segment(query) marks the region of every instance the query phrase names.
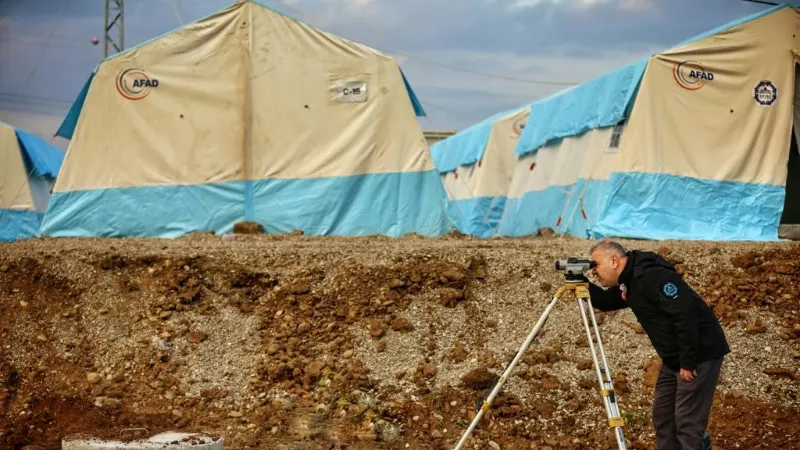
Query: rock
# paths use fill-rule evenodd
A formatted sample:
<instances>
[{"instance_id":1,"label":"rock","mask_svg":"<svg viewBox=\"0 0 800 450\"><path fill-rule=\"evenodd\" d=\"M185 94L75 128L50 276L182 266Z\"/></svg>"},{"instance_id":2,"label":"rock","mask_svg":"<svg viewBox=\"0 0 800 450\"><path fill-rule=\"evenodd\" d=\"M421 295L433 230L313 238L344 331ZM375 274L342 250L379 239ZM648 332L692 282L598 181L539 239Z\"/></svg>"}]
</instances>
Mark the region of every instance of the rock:
<instances>
[{"instance_id":1,"label":"rock","mask_svg":"<svg viewBox=\"0 0 800 450\"><path fill-rule=\"evenodd\" d=\"M101 380L101 375L97 373L88 373L87 376L87 381L91 384L96 384L100 382Z\"/></svg>"},{"instance_id":2,"label":"rock","mask_svg":"<svg viewBox=\"0 0 800 450\"><path fill-rule=\"evenodd\" d=\"M468 355L467 351L464 345L460 342L455 344L450 353L450 360L456 363L460 363L465 361Z\"/></svg>"},{"instance_id":3,"label":"rock","mask_svg":"<svg viewBox=\"0 0 800 450\"><path fill-rule=\"evenodd\" d=\"M369 442L373 442L377 440L377 435L375 431L371 429L367 430L354 432L356 438L360 441Z\"/></svg>"},{"instance_id":4,"label":"rock","mask_svg":"<svg viewBox=\"0 0 800 450\"><path fill-rule=\"evenodd\" d=\"M29 304L27 301L21 300L19 303L22 308L26 308Z\"/></svg>"},{"instance_id":5,"label":"rock","mask_svg":"<svg viewBox=\"0 0 800 450\"><path fill-rule=\"evenodd\" d=\"M465 296L464 291L450 287L441 289L440 296L442 303L445 307L452 308L456 306L459 301L464 299Z\"/></svg>"},{"instance_id":6,"label":"rock","mask_svg":"<svg viewBox=\"0 0 800 450\"><path fill-rule=\"evenodd\" d=\"M40 334L38 335L37 335L36 339L41 342L47 342L48 340L44 335Z\"/></svg>"},{"instance_id":7,"label":"rock","mask_svg":"<svg viewBox=\"0 0 800 450\"><path fill-rule=\"evenodd\" d=\"M4 264L5 265L0 266L0 272L5 273L9 271L9 266Z\"/></svg>"},{"instance_id":8,"label":"rock","mask_svg":"<svg viewBox=\"0 0 800 450\"><path fill-rule=\"evenodd\" d=\"M686 260L681 256L677 254L672 254L667 259L674 265L683 264Z\"/></svg>"},{"instance_id":9,"label":"rock","mask_svg":"<svg viewBox=\"0 0 800 450\"><path fill-rule=\"evenodd\" d=\"M385 334L387 329L386 325L380 322L374 321L370 326L370 335L374 338L382 338Z\"/></svg>"},{"instance_id":10,"label":"rock","mask_svg":"<svg viewBox=\"0 0 800 450\"><path fill-rule=\"evenodd\" d=\"M256 222L244 221L246 222L239 222L234 224L233 231L234 234L263 234L265 230L262 225Z\"/></svg>"},{"instance_id":11,"label":"rock","mask_svg":"<svg viewBox=\"0 0 800 450\"><path fill-rule=\"evenodd\" d=\"M179 410L177 409L173 409L172 412L173 416L178 417L176 418L181 418L183 417L183 413Z\"/></svg>"},{"instance_id":12,"label":"rock","mask_svg":"<svg viewBox=\"0 0 800 450\"><path fill-rule=\"evenodd\" d=\"M431 378L435 377L439 370L433 365L428 363L424 363L419 366L417 370L423 377L427 378Z\"/></svg>"},{"instance_id":13,"label":"rock","mask_svg":"<svg viewBox=\"0 0 800 450\"><path fill-rule=\"evenodd\" d=\"M390 289L397 289L405 286L407 284L402 280L396 278L391 281L389 285Z\"/></svg>"},{"instance_id":14,"label":"rock","mask_svg":"<svg viewBox=\"0 0 800 450\"><path fill-rule=\"evenodd\" d=\"M399 318L391 321L391 327L394 331L403 332L409 332L413 330L413 328L408 319L404 318Z\"/></svg>"},{"instance_id":15,"label":"rock","mask_svg":"<svg viewBox=\"0 0 800 450\"><path fill-rule=\"evenodd\" d=\"M779 368L773 367L771 368L767 368L763 370L763 373L767 375L788 378L792 380L800 380L800 375L796 374L793 370L785 368Z\"/></svg>"},{"instance_id":16,"label":"rock","mask_svg":"<svg viewBox=\"0 0 800 450\"><path fill-rule=\"evenodd\" d=\"M164 311L160 316L161 320L165 320L169 319L172 315L172 311Z\"/></svg>"},{"instance_id":17,"label":"rock","mask_svg":"<svg viewBox=\"0 0 800 450\"><path fill-rule=\"evenodd\" d=\"M460 281L464 280L465 276L465 275L459 272L454 269L447 269L442 273L442 277L443 276L449 280L454 281Z\"/></svg>"},{"instance_id":18,"label":"rock","mask_svg":"<svg viewBox=\"0 0 800 450\"><path fill-rule=\"evenodd\" d=\"M471 371L464 375L461 379L461 383L465 386L474 390L484 390L493 386L495 382L499 377L485 368L479 368Z\"/></svg>"},{"instance_id":19,"label":"rock","mask_svg":"<svg viewBox=\"0 0 800 450\"><path fill-rule=\"evenodd\" d=\"M203 342L208 338L207 334L201 331L188 332L186 336L187 342L193 344L197 344Z\"/></svg>"},{"instance_id":20,"label":"rock","mask_svg":"<svg viewBox=\"0 0 800 450\"><path fill-rule=\"evenodd\" d=\"M268 356L269 355L273 355L279 351L280 347L277 343L273 342L274 343L270 343L267 349Z\"/></svg>"},{"instance_id":21,"label":"rock","mask_svg":"<svg viewBox=\"0 0 800 450\"><path fill-rule=\"evenodd\" d=\"M394 442L402 434L402 430L399 427L387 422L383 420L378 420L375 424L375 429L379 438L383 442Z\"/></svg>"},{"instance_id":22,"label":"rock","mask_svg":"<svg viewBox=\"0 0 800 450\"><path fill-rule=\"evenodd\" d=\"M384 352L386 349L386 342L383 340L381 340L377 343L376 350L379 354L380 353Z\"/></svg>"},{"instance_id":23,"label":"rock","mask_svg":"<svg viewBox=\"0 0 800 450\"><path fill-rule=\"evenodd\" d=\"M555 232L552 228L548 227L542 227L544 228L539 228L537 232L537 236L544 237L551 237L555 236Z\"/></svg>"},{"instance_id":24,"label":"rock","mask_svg":"<svg viewBox=\"0 0 800 450\"><path fill-rule=\"evenodd\" d=\"M580 406L579 402L573 399L573 400L568 401L564 406L567 410L573 412L578 410Z\"/></svg>"},{"instance_id":25,"label":"rock","mask_svg":"<svg viewBox=\"0 0 800 450\"><path fill-rule=\"evenodd\" d=\"M647 387L655 387L657 380L661 364L660 358L653 356L645 365L644 369L643 382Z\"/></svg>"},{"instance_id":26,"label":"rock","mask_svg":"<svg viewBox=\"0 0 800 450\"><path fill-rule=\"evenodd\" d=\"M622 394L626 394L631 392L628 384L627 375L625 372L620 372L615 375L613 381L614 388L617 393Z\"/></svg>"},{"instance_id":27,"label":"rock","mask_svg":"<svg viewBox=\"0 0 800 450\"><path fill-rule=\"evenodd\" d=\"M577 367L578 370L588 370L592 368L593 366L593 361L588 359L585 359L578 362Z\"/></svg>"},{"instance_id":28,"label":"rock","mask_svg":"<svg viewBox=\"0 0 800 450\"><path fill-rule=\"evenodd\" d=\"M325 363L321 361L314 361L306 366L305 373L308 376L313 379L317 379L322 375L322 371L325 367Z\"/></svg>"},{"instance_id":29,"label":"rock","mask_svg":"<svg viewBox=\"0 0 800 450\"><path fill-rule=\"evenodd\" d=\"M490 440L488 443L489 447L490 447L494 450L501 450L501 448L499 444L494 441Z\"/></svg>"},{"instance_id":30,"label":"rock","mask_svg":"<svg viewBox=\"0 0 800 450\"><path fill-rule=\"evenodd\" d=\"M346 350L342 355L345 359L349 358L353 356L353 350Z\"/></svg>"},{"instance_id":31,"label":"rock","mask_svg":"<svg viewBox=\"0 0 800 450\"><path fill-rule=\"evenodd\" d=\"M439 439L443 437L443 434L438 430L433 430L431 433L431 437L435 439Z\"/></svg>"},{"instance_id":32,"label":"rock","mask_svg":"<svg viewBox=\"0 0 800 450\"><path fill-rule=\"evenodd\" d=\"M229 417L235 418L239 418L243 416L243 413L239 411L230 411L228 414Z\"/></svg>"},{"instance_id":33,"label":"rock","mask_svg":"<svg viewBox=\"0 0 800 450\"><path fill-rule=\"evenodd\" d=\"M757 318L754 323L748 324L745 328L745 332L749 334L758 334L766 332L766 325L762 322L761 318Z\"/></svg>"},{"instance_id":34,"label":"rock","mask_svg":"<svg viewBox=\"0 0 800 450\"><path fill-rule=\"evenodd\" d=\"M291 285L289 289L290 293L296 295L302 295L307 294L310 290L310 284L304 281L300 281Z\"/></svg>"}]
</instances>

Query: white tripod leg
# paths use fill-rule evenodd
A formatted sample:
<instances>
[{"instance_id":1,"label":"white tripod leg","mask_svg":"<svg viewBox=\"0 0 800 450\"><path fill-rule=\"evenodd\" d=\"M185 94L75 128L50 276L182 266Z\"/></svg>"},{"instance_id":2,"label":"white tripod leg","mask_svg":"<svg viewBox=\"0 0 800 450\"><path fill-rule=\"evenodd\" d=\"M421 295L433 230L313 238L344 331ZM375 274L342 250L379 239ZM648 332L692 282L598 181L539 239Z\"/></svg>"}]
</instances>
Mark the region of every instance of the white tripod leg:
<instances>
[{"instance_id":1,"label":"white tripod leg","mask_svg":"<svg viewBox=\"0 0 800 450\"><path fill-rule=\"evenodd\" d=\"M559 289L528 336L512 361L507 367L495 385L490 394L483 403L472 422L456 446L454 450L461 450L471 434L477 426L485 411L489 409L493 401L500 391L502 386L507 380L514 368L517 364L540 331L552 310L563 293L563 289Z\"/></svg>"},{"instance_id":2,"label":"white tripod leg","mask_svg":"<svg viewBox=\"0 0 800 450\"><path fill-rule=\"evenodd\" d=\"M578 304L585 329L601 391L608 418L608 422L613 430L620 450L627 450L627 442L623 433L624 419L621 417L616 397L601 338L589 297L588 292L582 292L583 295L578 295ZM601 357L602 367L598 360L597 353L594 342L592 338L591 329L584 305L584 301L586 302L599 349Z\"/></svg>"}]
</instances>

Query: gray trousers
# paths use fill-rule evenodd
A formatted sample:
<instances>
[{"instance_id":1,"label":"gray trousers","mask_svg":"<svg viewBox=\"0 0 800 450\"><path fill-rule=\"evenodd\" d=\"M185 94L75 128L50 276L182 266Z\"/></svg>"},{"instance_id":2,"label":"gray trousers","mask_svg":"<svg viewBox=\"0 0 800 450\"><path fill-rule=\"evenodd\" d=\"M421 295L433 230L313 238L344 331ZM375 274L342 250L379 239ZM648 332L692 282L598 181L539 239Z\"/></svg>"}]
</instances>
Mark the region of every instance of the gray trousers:
<instances>
[{"instance_id":1,"label":"gray trousers","mask_svg":"<svg viewBox=\"0 0 800 450\"><path fill-rule=\"evenodd\" d=\"M653 420L656 432L657 446L658 450L702 450L702 437L707 425L713 398L722 363L722 358L715 360L702 362L697 367L697 374L691 382L686 382L681 379L679 374L662 364L657 380L653 410Z\"/></svg>"}]
</instances>

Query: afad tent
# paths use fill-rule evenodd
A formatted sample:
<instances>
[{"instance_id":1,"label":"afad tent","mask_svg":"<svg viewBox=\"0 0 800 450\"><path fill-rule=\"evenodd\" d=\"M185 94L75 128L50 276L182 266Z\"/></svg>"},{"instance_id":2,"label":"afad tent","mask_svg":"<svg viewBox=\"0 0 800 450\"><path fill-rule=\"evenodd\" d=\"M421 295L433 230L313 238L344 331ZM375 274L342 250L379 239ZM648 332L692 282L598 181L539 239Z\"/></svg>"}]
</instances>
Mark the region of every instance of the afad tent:
<instances>
[{"instance_id":1,"label":"afad tent","mask_svg":"<svg viewBox=\"0 0 800 450\"><path fill-rule=\"evenodd\" d=\"M0 122L0 242L9 242L36 236L49 199L52 185L59 172L65 153L60 149L50 145L34 135Z\"/></svg>"},{"instance_id":2,"label":"afad tent","mask_svg":"<svg viewBox=\"0 0 800 450\"><path fill-rule=\"evenodd\" d=\"M448 211L458 230L464 233L485 238L493 235L504 211L508 191L516 160L514 151L529 113L529 105L495 115L431 146L431 153L448 197Z\"/></svg>"},{"instance_id":3,"label":"afad tent","mask_svg":"<svg viewBox=\"0 0 800 450\"><path fill-rule=\"evenodd\" d=\"M531 234L544 227L584 238L620 237L662 239L735 240L776 240L780 222L798 222L800 172L791 129L798 131L797 66L800 49L800 14L785 4L726 25L678 45L672 49L531 105L531 112L515 152L519 157L498 234L512 236Z\"/></svg>"},{"instance_id":4,"label":"afad tent","mask_svg":"<svg viewBox=\"0 0 800 450\"><path fill-rule=\"evenodd\" d=\"M100 62L57 133L72 140L42 227L43 236L140 236L173 237L195 231L227 232L239 221L257 221L269 232L301 231L310 235L438 235L451 230L445 196L416 116L425 113L395 60L366 46L330 34L251 1L240 1L213 15Z\"/></svg>"}]
</instances>

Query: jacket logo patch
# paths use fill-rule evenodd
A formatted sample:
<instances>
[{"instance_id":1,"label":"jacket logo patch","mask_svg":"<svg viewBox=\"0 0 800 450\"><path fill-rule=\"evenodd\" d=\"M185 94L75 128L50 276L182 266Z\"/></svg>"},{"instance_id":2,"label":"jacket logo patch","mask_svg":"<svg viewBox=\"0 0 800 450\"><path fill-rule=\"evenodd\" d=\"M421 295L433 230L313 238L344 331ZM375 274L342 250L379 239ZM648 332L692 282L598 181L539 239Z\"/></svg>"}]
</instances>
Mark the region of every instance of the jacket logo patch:
<instances>
[{"instance_id":1,"label":"jacket logo patch","mask_svg":"<svg viewBox=\"0 0 800 450\"><path fill-rule=\"evenodd\" d=\"M665 296L674 298L675 297L676 297L678 293L678 289L676 285L671 282L668 282L663 285L662 290Z\"/></svg>"}]
</instances>

